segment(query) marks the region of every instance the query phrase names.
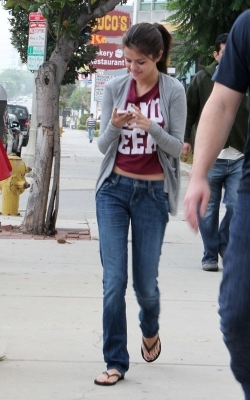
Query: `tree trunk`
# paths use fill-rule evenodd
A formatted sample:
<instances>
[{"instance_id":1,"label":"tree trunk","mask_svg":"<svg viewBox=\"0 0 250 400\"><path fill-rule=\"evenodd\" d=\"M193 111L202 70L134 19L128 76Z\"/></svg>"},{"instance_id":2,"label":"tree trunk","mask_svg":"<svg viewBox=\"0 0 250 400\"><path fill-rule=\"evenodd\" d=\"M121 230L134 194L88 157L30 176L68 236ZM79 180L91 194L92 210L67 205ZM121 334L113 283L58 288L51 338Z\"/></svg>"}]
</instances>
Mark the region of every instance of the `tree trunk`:
<instances>
[{"instance_id":1,"label":"tree trunk","mask_svg":"<svg viewBox=\"0 0 250 400\"><path fill-rule=\"evenodd\" d=\"M25 216L23 224L23 231L35 234L53 234L55 230L55 226L59 203L60 156L59 114L59 90L60 86L56 79L57 68L55 64L49 61L40 67L36 81L37 121L38 125L37 130L34 165L32 173L32 182ZM48 209L47 208L51 175L52 171L53 162L54 160L53 178L53 182Z\"/></svg>"}]
</instances>

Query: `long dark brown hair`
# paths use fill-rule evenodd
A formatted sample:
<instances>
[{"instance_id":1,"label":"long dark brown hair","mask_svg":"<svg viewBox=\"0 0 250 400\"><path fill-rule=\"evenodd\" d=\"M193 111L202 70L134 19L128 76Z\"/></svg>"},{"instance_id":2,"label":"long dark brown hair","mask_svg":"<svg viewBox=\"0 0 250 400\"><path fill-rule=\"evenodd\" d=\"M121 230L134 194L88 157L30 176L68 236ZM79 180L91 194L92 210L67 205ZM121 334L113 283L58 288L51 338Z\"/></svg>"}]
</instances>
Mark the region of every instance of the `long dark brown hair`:
<instances>
[{"instance_id":1,"label":"long dark brown hair","mask_svg":"<svg viewBox=\"0 0 250 400\"><path fill-rule=\"evenodd\" d=\"M162 24L156 23L153 24L144 22L132 25L124 35L122 43L123 43L123 47L127 47L135 50L147 56L151 56L155 60L158 56L161 49L163 52L161 59L157 63L157 68L160 72L167 73L167 60L169 52L171 46L172 38L170 34L167 30Z\"/></svg>"}]
</instances>

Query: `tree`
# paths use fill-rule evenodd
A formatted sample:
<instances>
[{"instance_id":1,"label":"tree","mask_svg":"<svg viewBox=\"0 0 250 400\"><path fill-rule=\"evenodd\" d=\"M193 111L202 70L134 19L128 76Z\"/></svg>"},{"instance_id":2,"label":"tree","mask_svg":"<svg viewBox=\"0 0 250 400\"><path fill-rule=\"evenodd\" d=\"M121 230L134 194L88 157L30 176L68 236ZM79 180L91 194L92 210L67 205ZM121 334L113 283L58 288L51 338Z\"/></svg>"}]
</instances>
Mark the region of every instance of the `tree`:
<instances>
[{"instance_id":1,"label":"tree","mask_svg":"<svg viewBox=\"0 0 250 400\"><path fill-rule=\"evenodd\" d=\"M97 50L96 46L88 45L90 38L92 28L94 25L94 19L81 31L77 39L78 41L78 47L76 52L74 52L72 57L68 64L62 81L62 85L69 83L74 84L78 77L78 71L86 71L82 69L83 63L89 64L94 58ZM12 16L10 19L12 37L11 40L12 45L18 50L22 62L26 64L27 60L28 34L29 16L29 10L19 8L18 10L14 8L10 10ZM58 11L51 9L49 16L49 26L47 40L46 60L49 60L51 55L55 48L57 31L53 28L56 27L58 22ZM69 21L63 21L66 26L70 27ZM88 70L93 71L91 65ZM7 5L10 4L8 0ZM61 29L65 30L64 27Z\"/></svg>"},{"instance_id":2,"label":"tree","mask_svg":"<svg viewBox=\"0 0 250 400\"><path fill-rule=\"evenodd\" d=\"M22 71L14 69L7 69L0 73L0 80L4 85L5 86L8 97L8 99L14 96L22 94L30 94L32 91L32 73L29 71Z\"/></svg>"},{"instance_id":3,"label":"tree","mask_svg":"<svg viewBox=\"0 0 250 400\"><path fill-rule=\"evenodd\" d=\"M23 231L35 234L54 234L59 204L60 151L59 116L59 100L60 88L67 71L70 75L73 84L76 78L75 63L71 68L71 61L79 62L79 65L87 64L94 59L94 51L91 58L86 61L81 56L80 42L86 40L87 35L85 31L90 33L96 18L102 17L120 3L126 4L126 0L56 0L52 1L46 0L7 0L5 8L10 9L14 21L20 13L24 19L24 11L41 11L48 22L51 39L50 44L52 50L47 60L39 69L36 80L37 122L37 134L32 184L23 224ZM18 35L18 27L12 20L13 26L12 41L21 54L23 36L20 36L19 45L13 34ZM53 165L53 181L50 198L49 191L52 168Z\"/></svg>"},{"instance_id":4,"label":"tree","mask_svg":"<svg viewBox=\"0 0 250 400\"><path fill-rule=\"evenodd\" d=\"M209 62L209 58L213 50L214 43L217 36L222 33L229 32L238 15L250 7L250 0L233 0L230 2L227 0L167 0L165 8L172 13L166 20L175 26L174 37L179 44L175 49L175 64L179 74L185 74L194 63L205 63Z\"/></svg>"},{"instance_id":5,"label":"tree","mask_svg":"<svg viewBox=\"0 0 250 400\"><path fill-rule=\"evenodd\" d=\"M62 85L60 89L59 105L60 115L64 107L69 106L69 101L70 97L75 89L77 85L75 84L69 84L65 85Z\"/></svg>"},{"instance_id":6,"label":"tree","mask_svg":"<svg viewBox=\"0 0 250 400\"><path fill-rule=\"evenodd\" d=\"M87 87L79 87L74 90L69 100L69 104L73 109L77 110L81 109L82 113L86 110L88 112L90 112L91 94L91 90Z\"/></svg>"}]
</instances>

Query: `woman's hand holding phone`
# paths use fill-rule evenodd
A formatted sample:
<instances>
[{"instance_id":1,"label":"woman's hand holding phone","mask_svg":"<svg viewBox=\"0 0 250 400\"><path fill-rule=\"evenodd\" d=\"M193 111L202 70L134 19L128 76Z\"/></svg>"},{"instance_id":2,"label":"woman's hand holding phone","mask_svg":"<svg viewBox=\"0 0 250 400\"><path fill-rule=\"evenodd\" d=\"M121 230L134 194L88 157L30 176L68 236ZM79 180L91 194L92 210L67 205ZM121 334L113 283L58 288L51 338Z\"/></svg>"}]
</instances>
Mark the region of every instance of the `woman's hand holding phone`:
<instances>
[{"instance_id":1,"label":"woman's hand holding phone","mask_svg":"<svg viewBox=\"0 0 250 400\"><path fill-rule=\"evenodd\" d=\"M111 119L112 125L121 128L135 117L133 115L131 112L132 111L123 110L116 108L113 111Z\"/></svg>"}]
</instances>

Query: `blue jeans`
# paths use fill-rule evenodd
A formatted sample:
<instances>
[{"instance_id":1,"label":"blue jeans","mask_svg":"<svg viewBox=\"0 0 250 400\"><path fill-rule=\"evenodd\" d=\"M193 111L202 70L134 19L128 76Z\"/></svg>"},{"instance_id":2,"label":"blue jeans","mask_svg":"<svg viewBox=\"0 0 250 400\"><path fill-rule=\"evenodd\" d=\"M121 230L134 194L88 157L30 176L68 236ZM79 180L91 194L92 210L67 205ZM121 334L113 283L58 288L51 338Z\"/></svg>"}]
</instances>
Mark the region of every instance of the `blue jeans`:
<instances>
[{"instance_id":1,"label":"blue jeans","mask_svg":"<svg viewBox=\"0 0 250 400\"><path fill-rule=\"evenodd\" d=\"M165 230L169 218L168 216L169 206L167 193L163 193L163 181L148 181L131 179L112 172L109 178L104 181L96 196L97 218L99 231L101 260L103 267L103 288L104 292L103 313L103 349L104 359L107 364L107 369L116 368L123 376L129 367L129 355L127 349L127 329L125 296L128 277L128 235L130 222L132 235L132 267L133 285L140 308L139 317L141 329L143 336L150 338L156 335L159 329L159 316L160 308L158 282L158 267Z\"/></svg>"},{"instance_id":2,"label":"blue jeans","mask_svg":"<svg viewBox=\"0 0 250 400\"><path fill-rule=\"evenodd\" d=\"M213 166L208 173L208 180L211 190L211 194L206 213L204 217L199 219L199 227L203 242L204 248L204 252L202 260L202 264L216 264L218 261L218 254L224 256L229 239L229 227L237 197L237 191L242 173L242 168L244 157L239 158L241 159L233 160L217 159ZM224 193L223 202L226 207L226 212L220 224L219 223L219 213L223 187L224 189Z\"/></svg>"},{"instance_id":3,"label":"blue jeans","mask_svg":"<svg viewBox=\"0 0 250 400\"><path fill-rule=\"evenodd\" d=\"M92 141L93 141L94 129L94 127L90 128L89 126L88 130L89 140Z\"/></svg>"},{"instance_id":4,"label":"blue jeans","mask_svg":"<svg viewBox=\"0 0 250 400\"><path fill-rule=\"evenodd\" d=\"M250 400L250 227L250 193L245 193L239 192L237 201L230 226L230 237L229 242L223 263L223 277L220 289L219 304L220 306L219 313L221 317L221 328L226 346L227 346L231 356L231 368L236 378L241 384L245 393L246 400Z\"/></svg>"}]
</instances>

